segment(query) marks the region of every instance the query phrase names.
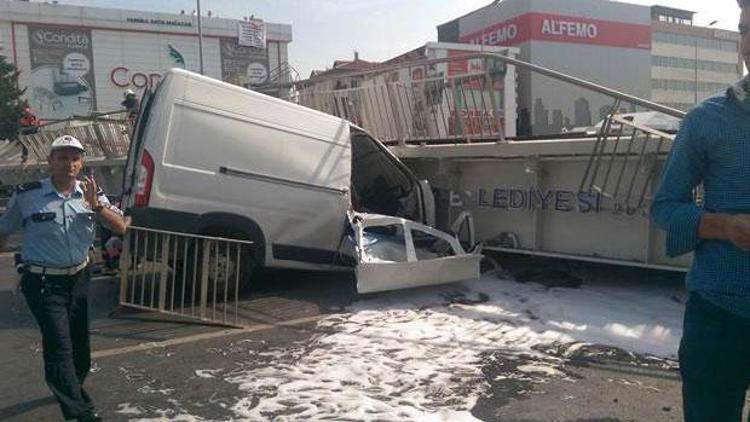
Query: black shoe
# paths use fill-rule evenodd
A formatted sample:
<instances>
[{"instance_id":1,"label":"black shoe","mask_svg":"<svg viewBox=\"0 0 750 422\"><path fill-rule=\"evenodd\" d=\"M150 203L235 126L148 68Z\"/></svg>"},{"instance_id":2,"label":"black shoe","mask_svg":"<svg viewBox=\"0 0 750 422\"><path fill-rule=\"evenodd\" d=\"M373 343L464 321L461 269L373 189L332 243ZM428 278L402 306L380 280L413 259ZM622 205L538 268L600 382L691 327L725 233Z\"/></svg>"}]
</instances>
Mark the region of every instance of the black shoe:
<instances>
[{"instance_id":1,"label":"black shoe","mask_svg":"<svg viewBox=\"0 0 750 422\"><path fill-rule=\"evenodd\" d=\"M77 420L79 422L102 422L103 420L97 413L88 411L90 412L86 412L78 417Z\"/></svg>"}]
</instances>

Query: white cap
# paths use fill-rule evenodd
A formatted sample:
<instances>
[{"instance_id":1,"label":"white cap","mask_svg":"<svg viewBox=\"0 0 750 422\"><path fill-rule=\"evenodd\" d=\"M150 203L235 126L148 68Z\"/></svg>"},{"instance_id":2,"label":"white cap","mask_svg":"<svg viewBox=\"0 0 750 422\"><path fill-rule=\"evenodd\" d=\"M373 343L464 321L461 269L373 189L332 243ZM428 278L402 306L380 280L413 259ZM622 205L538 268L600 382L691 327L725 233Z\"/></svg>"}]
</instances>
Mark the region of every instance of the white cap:
<instances>
[{"instance_id":1,"label":"white cap","mask_svg":"<svg viewBox=\"0 0 750 422\"><path fill-rule=\"evenodd\" d=\"M79 140L72 136L68 135L64 135L55 139L51 144L50 151L57 149L66 148L74 148L80 150L81 152L85 152L85 149Z\"/></svg>"},{"instance_id":2,"label":"white cap","mask_svg":"<svg viewBox=\"0 0 750 422\"><path fill-rule=\"evenodd\" d=\"M124 92L124 96L136 95L135 94L134 90L128 89Z\"/></svg>"}]
</instances>

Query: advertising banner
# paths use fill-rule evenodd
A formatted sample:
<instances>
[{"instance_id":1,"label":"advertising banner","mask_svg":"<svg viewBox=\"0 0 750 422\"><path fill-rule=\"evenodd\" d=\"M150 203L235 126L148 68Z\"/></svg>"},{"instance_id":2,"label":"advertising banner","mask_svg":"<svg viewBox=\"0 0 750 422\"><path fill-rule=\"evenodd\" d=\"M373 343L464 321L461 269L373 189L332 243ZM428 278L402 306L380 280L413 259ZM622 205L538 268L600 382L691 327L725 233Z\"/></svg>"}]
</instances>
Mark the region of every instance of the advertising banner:
<instances>
[{"instance_id":1,"label":"advertising banner","mask_svg":"<svg viewBox=\"0 0 750 422\"><path fill-rule=\"evenodd\" d=\"M266 33L265 24L261 21L238 21L238 41L239 45L262 49L266 49Z\"/></svg>"},{"instance_id":2,"label":"advertising banner","mask_svg":"<svg viewBox=\"0 0 750 422\"><path fill-rule=\"evenodd\" d=\"M91 30L49 25L28 25L31 66L27 96L30 105L37 116L43 119L62 119L78 115L87 115L96 109Z\"/></svg>"},{"instance_id":3,"label":"advertising banner","mask_svg":"<svg viewBox=\"0 0 750 422\"><path fill-rule=\"evenodd\" d=\"M458 41L475 44L512 46L531 41L543 41L578 44L585 44L614 47L649 50L651 46L651 25L636 24L602 20L573 16L569 16L532 12L501 22L495 23L483 29L461 36Z\"/></svg>"},{"instance_id":4,"label":"advertising banner","mask_svg":"<svg viewBox=\"0 0 750 422\"><path fill-rule=\"evenodd\" d=\"M246 87L263 84L269 81L269 65L268 52L266 49L262 49L240 45L236 39L232 38L220 38L222 80L240 86Z\"/></svg>"}]
</instances>

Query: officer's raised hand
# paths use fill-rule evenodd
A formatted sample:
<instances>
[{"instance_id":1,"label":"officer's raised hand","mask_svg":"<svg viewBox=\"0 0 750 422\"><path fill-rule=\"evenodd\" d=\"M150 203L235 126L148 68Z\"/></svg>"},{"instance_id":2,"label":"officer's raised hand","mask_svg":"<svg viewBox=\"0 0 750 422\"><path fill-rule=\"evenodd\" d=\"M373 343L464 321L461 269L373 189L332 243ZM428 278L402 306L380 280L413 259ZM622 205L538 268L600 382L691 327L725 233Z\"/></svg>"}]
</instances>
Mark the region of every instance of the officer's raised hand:
<instances>
[{"instance_id":1,"label":"officer's raised hand","mask_svg":"<svg viewBox=\"0 0 750 422\"><path fill-rule=\"evenodd\" d=\"M92 177L86 176L81 184L81 188L84 193L84 198L87 203L92 210L96 210L100 205L98 199L98 189L97 185L95 181Z\"/></svg>"},{"instance_id":2,"label":"officer's raised hand","mask_svg":"<svg viewBox=\"0 0 750 422\"><path fill-rule=\"evenodd\" d=\"M100 196L103 196L103 192L98 187L95 181L92 177L86 176L80 185L84 195L84 198L91 210L97 213L102 219L104 224L114 232L118 234L123 234L126 229L126 224L120 213L114 211L107 206L106 206L99 200Z\"/></svg>"}]
</instances>

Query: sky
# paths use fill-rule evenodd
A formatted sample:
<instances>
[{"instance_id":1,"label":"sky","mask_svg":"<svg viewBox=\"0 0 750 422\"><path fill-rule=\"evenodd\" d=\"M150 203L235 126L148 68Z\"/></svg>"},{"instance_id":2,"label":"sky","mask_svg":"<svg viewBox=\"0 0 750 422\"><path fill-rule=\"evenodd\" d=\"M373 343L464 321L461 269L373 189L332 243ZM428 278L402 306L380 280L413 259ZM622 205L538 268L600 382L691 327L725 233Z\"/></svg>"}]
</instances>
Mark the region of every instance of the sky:
<instances>
[{"instance_id":1,"label":"sky","mask_svg":"<svg viewBox=\"0 0 750 422\"><path fill-rule=\"evenodd\" d=\"M376 61L388 59L437 39L436 26L449 21L490 3L490 0L247 0L201 0L201 7L204 14L209 10L223 18L240 18L251 15L269 22L291 24L294 39L289 48L290 63L295 67L303 78L308 76L310 71L330 67L334 60L352 59L354 50L358 51L361 59ZM716 28L736 29L739 18L736 0L629 0L628 3L648 5L658 4L697 12L695 23L702 25L717 20ZM68 4L176 13L183 9L189 12L195 9L196 0L58 0L63 4Z\"/></svg>"}]
</instances>

